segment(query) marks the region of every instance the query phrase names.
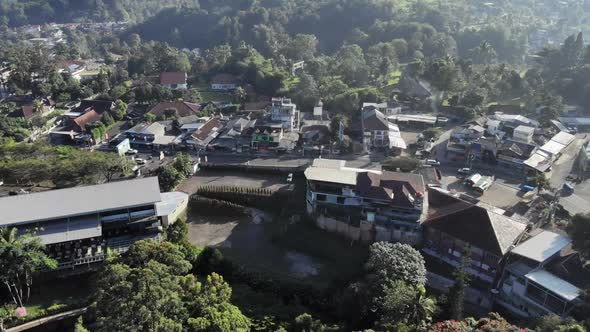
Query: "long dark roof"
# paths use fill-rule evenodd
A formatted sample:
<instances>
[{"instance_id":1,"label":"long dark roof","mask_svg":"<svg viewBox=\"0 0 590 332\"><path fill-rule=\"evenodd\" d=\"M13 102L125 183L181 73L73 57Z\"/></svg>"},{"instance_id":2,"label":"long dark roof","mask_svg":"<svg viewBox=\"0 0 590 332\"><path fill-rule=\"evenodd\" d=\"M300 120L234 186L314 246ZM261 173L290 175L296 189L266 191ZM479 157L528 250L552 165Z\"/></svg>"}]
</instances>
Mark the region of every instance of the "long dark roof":
<instances>
[{"instance_id":1,"label":"long dark roof","mask_svg":"<svg viewBox=\"0 0 590 332\"><path fill-rule=\"evenodd\" d=\"M363 197L391 201L391 205L412 208L414 205L412 197L423 196L425 188L423 180L421 175L405 173L383 171L381 175L369 172L360 172L357 176L357 189Z\"/></svg>"},{"instance_id":2,"label":"long dark roof","mask_svg":"<svg viewBox=\"0 0 590 332\"><path fill-rule=\"evenodd\" d=\"M434 213L430 215L424 224L427 227L431 227L488 252L501 256L507 253L513 243L522 233L527 226L512 220L508 217L480 206L470 203L443 193L436 189L429 189L429 205L433 207Z\"/></svg>"},{"instance_id":3,"label":"long dark roof","mask_svg":"<svg viewBox=\"0 0 590 332\"><path fill-rule=\"evenodd\" d=\"M76 108L75 112L83 112L81 113L87 112L91 110L93 110L98 113L101 114L112 109L113 105L113 101L95 100L91 100L87 99L81 101L80 105Z\"/></svg>"},{"instance_id":4,"label":"long dark roof","mask_svg":"<svg viewBox=\"0 0 590 332\"><path fill-rule=\"evenodd\" d=\"M363 110L363 125L365 131L369 130L370 131L380 130L385 131L389 130L388 121L382 113L377 110L373 109L369 109L367 110Z\"/></svg>"}]
</instances>

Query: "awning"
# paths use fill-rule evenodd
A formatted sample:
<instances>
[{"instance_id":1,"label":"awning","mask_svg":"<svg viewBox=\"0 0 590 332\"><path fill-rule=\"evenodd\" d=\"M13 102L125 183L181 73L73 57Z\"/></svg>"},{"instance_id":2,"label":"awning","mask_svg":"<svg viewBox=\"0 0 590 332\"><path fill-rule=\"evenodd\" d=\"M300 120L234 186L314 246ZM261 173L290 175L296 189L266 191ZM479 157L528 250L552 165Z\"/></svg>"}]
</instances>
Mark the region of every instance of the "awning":
<instances>
[{"instance_id":1,"label":"awning","mask_svg":"<svg viewBox=\"0 0 590 332\"><path fill-rule=\"evenodd\" d=\"M93 215L91 216L81 217L55 222L44 223L42 229L37 231L37 235L45 245L51 244L67 242L102 236L102 229L100 221L97 215Z\"/></svg>"}]
</instances>

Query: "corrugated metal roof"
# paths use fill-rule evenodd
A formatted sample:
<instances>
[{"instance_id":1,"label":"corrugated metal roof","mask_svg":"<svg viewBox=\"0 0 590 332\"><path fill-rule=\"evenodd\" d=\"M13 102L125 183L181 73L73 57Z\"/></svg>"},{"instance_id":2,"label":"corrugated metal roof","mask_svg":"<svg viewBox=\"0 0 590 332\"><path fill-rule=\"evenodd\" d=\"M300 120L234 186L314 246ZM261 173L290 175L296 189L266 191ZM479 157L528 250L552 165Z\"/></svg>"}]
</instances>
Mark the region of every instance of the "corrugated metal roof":
<instances>
[{"instance_id":1,"label":"corrugated metal roof","mask_svg":"<svg viewBox=\"0 0 590 332\"><path fill-rule=\"evenodd\" d=\"M523 257L528 258L540 263L548 259L560 251L571 243L571 240L567 237L548 231L542 231L542 232L519 245L511 253L517 254Z\"/></svg>"},{"instance_id":2,"label":"corrugated metal roof","mask_svg":"<svg viewBox=\"0 0 590 332\"><path fill-rule=\"evenodd\" d=\"M525 277L530 280L551 291L568 301L571 301L578 297L581 293L580 289L566 281L550 273L545 270L539 270L527 274Z\"/></svg>"},{"instance_id":3,"label":"corrugated metal roof","mask_svg":"<svg viewBox=\"0 0 590 332\"><path fill-rule=\"evenodd\" d=\"M561 131L552 138L551 141L554 141L563 145L566 146L573 142L575 138L575 136L566 132L562 131Z\"/></svg>"},{"instance_id":4,"label":"corrugated metal roof","mask_svg":"<svg viewBox=\"0 0 590 332\"><path fill-rule=\"evenodd\" d=\"M343 184L354 186L357 182L357 172L348 170L344 170L331 168L314 167L310 167L305 170L305 175L307 180L314 181L318 181Z\"/></svg>"},{"instance_id":5,"label":"corrugated metal roof","mask_svg":"<svg viewBox=\"0 0 590 332\"><path fill-rule=\"evenodd\" d=\"M55 222L44 223L42 229L36 232L36 234L45 245L73 241L95 237L98 237L102 235L102 229L100 221L97 215L93 215L83 218L76 218Z\"/></svg>"},{"instance_id":6,"label":"corrugated metal roof","mask_svg":"<svg viewBox=\"0 0 590 332\"><path fill-rule=\"evenodd\" d=\"M313 162L312 167L326 168L335 169L339 169L345 166L346 161L342 160L332 159L325 159L321 158L323 159L314 159Z\"/></svg>"},{"instance_id":7,"label":"corrugated metal roof","mask_svg":"<svg viewBox=\"0 0 590 332\"><path fill-rule=\"evenodd\" d=\"M150 177L135 180L112 182L98 185L77 187L24 195L12 196L0 199L0 226L23 224L33 222L81 215L98 212L159 202L161 200L159 186L157 177Z\"/></svg>"}]
</instances>

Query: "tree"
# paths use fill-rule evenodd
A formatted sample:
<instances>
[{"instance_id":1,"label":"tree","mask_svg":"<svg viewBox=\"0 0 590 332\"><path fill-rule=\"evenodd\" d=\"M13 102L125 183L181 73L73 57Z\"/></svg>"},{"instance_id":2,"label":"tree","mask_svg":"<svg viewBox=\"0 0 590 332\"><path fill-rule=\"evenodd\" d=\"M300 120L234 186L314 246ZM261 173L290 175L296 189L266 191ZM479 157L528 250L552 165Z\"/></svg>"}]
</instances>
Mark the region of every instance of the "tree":
<instances>
[{"instance_id":1,"label":"tree","mask_svg":"<svg viewBox=\"0 0 590 332\"><path fill-rule=\"evenodd\" d=\"M4 332L5 331L4 324L9 321L15 317L15 310L16 308L14 304L6 304L1 306L0 307L0 332Z\"/></svg>"},{"instance_id":2,"label":"tree","mask_svg":"<svg viewBox=\"0 0 590 332\"><path fill-rule=\"evenodd\" d=\"M169 165L158 168L158 177L159 183L163 191L170 191L174 189L184 179L184 175L177 170L177 169Z\"/></svg>"},{"instance_id":3,"label":"tree","mask_svg":"<svg viewBox=\"0 0 590 332\"><path fill-rule=\"evenodd\" d=\"M115 123L115 121L111 115L107 112L104 113L101 119L101 121L107 128Z\"/></svg>"},{"instance_id":4,"label":"tree","mask_svg":"<svg viewBox=\"0 0 590 332\"><path fill-rule=\"evenodd\" d=\"M31 234L24 234L17 237L17 229L5 227L0 230L0 270L3 271L0 275L0 280L6 287L15 305L22 308L29 299L31 286L33 282L33 278L40 270L49 269L53 269L57 267L57 262L46 255L45 251L45 247L39 238Z\"/></svg>"},{"instance_id":5,"label":"tree","mask_svg":"<svg viewBox=\"0 0 590 332\"><path fill-rule=\"evenodd\" d=\"M300 79L299 83L295 86L292 92L292 96L294 101L299 107L301 109L305 111L308 110L312 110L314 106L318 103L319 99L318 87L313 77L308 74L304 73L300 75Z\"/></svg>"},{"instance_id":6,"label":"tree","mask_svg":"<svg viewBox=\"0 0 590 332\"><path fill-rule=\"evenodd\" d=\"M559 316L553 314L551 315L543 316L538 319L534 324L534 328L536 332L585 332L586 330L577 322L571 318L564 319Z\"/></svg>"},{"instance_id":7,"label":"tree","mask_svg":"<svg viewBox=\"0 0 590 332\"><path fill-rule=\"evenodd\" d=\"M426 281L426 272L424 259L419 252L407 244L380 242L376 242L370 246L369 254L369 258L366 265L367 269L370 273L374 274L385 280L400 280L411 285L424 285Z\"/></svg>"},{"instance_id":8,"label":"tree","mask_svg":"<svg viewBox=\"0 0 590 332\"><path fill-rule=\"evenodd\" d=\"M83 324L83 320L82 316L79 316L75 324L74 328L74 332L89 332L89 330L85 328Z\"/></svg>"},{"instance_id":9,"label":"tree","mask_svg":"<svg viewBox=\"0 0 590 332\"><path fill-rule=\"evenodd\" d=\"M303 60L307 61L313 58L317 48L318 41L315 35L298 34L289 41L283 51L283 53L287 58L295 61L299 61Z\"/></svg>"},{"instance_id":10,"label":"tree","mask_svg":"<svg viewBox=\"0 0 590 332\"><path fill-rule=\"evenodd\" d=\"M382 162L382 166L384 170L395 171L398 169L402 170L404 172L409 172L414 170L420 167L421 163L420 161L414 158L409 157L405 156L399 156L397 157L390 157Z\"/></svg>"},{"instance_id":11,"label":"tree","mask_svg":"<svg viewBox=\"0 0 590 332\"><path fill-rule=\"evenodd\" d=\"M235 103L239 103L240 104L246 101L247 95L245 91L242 87L237 87L232 93L232 98Z\"/></svg>"},{"instance_id":12,"label":"tree","mask_svg":"<svg viewBox=\"0 0 590 332\"><path fill-rule=\"evenodd\" d=\"M194 103L200 102L202 98L198 90L194 88L190 88L183 91L182 99L187 102Z\"/></svg>"},{"instance_id":13,"label":"tree","mask_svg":"<svg viewBox=\"0 0 590 332\"><path fill-rule=\"evenodd\" d=\"M546 189L550 189L550 182L546 175L544 173L540 173L535 176L535 186L536 184L538 190L541 191Z\"/></svg>"},{"instance_id":14,"label":"tree","mask_svg":"<svg viewBox=\"0 0 590 332\"><path fill-rule=\"evenodd\" d=\"M430 128L422 132L423 135L425 140L429 141L433 139L436 140L443 134L443 130L440 128Z\"/></svg>"},{"instance_id":15,"label":"tree","mask_svg":"<svg viewBox=\"0 0 590 332\"><path fill-rule=\"evenodd\" d=\"M115 102L113 113L113 118L118 121L120 121L124 119L127 114L128 106L129 105L120 99Z\"/></svg>"},{"instance_id":16,"label":"tree","mask_svg":"<svg viewBox=\"0 0 590 332\"><path fill-rule=\"evenodd\" d=\"M179 153L176 157L173 166L179 173L185 176L190 176L188 175L192 174L193 166L192 160L190 156L188 154L184 153Z\"/></svg>"},{"instance_id":17,"label":"tree","mask_svg":"<svg viewBox=\"0 0 590 332\"><path fill-rule=\"evenodd\" d=\"M568 228L568 232L572 240L574 249L578 251L583 259L586 267L590 268L590 241L587 239L590 239L590 215L586 214L577 214L572 218L571 223Z\"/></svg>"},{"instance_id":18,"label":"tree","mask_svg":"<svg viewBox=\"0 0 590 332\"><path fill-rule=\"evenodd\" d=\"M156 121L157 121L157 116L152 113L147 113L145 116L145 121L148 123L152 123Z\"/></svg>"},{"instance_id":19,"label":"tree","mask_svg":"<svg viewBox=\"0 0 590 332\"><path fill-rule=\"evenodd\" d=\"M338 71L344 78L347 83L351 84L362 85L367 81L369 74L369 67L367 66L362 48L357 45L354 44L350 45L343 45L339 50L335 56L335 64Z\"/></svg>"},{"instance_id":20,"label":"tree","mask_svg":"<svg viewBox=\"0 0 590 332\"><path fill-rule=\"evenodd\" d=\"M470 257L471 253L469 248L466 248L463 253L461 259L461 265L454 271L454 284L449 289L446 306L447 307L448 315L451 319L458 320L463 319L463 309L465 293L465 288L469 285L470 278L465 269L470 265Z\"/></svg>"},{"instance_id":21,"label":"tree","mask_svg":"<svg viewBox=\"0 0 590 332\"><path fill-rule=\"evenodd\" d=\"M407 284L400 280L396 280L390 282L383 287L383 295L378 299L381 315L378 325L383 328L387 329L396 323L403 323L408 324L417 328L423 328L429 325L437 309L436 302L432 297L427 297L425 287L420 285L416 287Z\"/></svg>"}]
</instances>

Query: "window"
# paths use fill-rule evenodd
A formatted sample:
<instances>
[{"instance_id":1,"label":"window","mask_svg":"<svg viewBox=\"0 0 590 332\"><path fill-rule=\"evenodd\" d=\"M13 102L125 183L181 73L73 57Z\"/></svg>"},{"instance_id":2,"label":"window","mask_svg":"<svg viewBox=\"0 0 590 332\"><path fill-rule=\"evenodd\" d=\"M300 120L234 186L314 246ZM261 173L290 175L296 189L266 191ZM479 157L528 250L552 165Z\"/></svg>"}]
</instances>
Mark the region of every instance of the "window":
<instances>
[{"instance_id":1,"label":"window","mask_svg":"<svg viewBox=\"0 0 590 332\"><path fill-rule=\"evenodd\" d=\"M345 202L345 198L343 197L337 197L337 203L340 204L344 204Z\"/></svg>"},{"instance_id":2,"label":"window","mask_svg":"<svg viewBox=\"0 0 590 332\"><path fill-rule=\"evenodd\" d=\"M326 195L322 194L317 194L316 197L317 201L326 201L327 198Z\"/></svg>"}]
</instances>

